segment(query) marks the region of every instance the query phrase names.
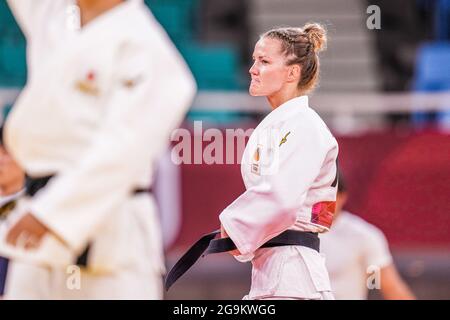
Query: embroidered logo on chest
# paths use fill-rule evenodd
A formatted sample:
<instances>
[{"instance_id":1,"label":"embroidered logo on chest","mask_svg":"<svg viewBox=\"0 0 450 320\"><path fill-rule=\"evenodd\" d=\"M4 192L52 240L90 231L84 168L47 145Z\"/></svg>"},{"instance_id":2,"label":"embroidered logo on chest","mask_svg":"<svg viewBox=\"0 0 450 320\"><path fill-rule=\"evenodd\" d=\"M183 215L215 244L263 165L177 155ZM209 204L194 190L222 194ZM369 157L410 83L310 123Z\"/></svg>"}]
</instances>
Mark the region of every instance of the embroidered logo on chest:
<instances>
[{"instance_id":1,"label":"embroidered logo on chest","mask_svg":"<svg viewBox=\"0 0 450 320\"><path fill-rule=\"evenodd\" d=\"M279 144L279 147L283 144L287 142L287 138L291 132L289 131L281 140Z\"/></svg>"},{"instance_id":2,"label":"embroidered logo on chest","mask_svg":"<svg viewBox=\"0 0 450 320\"><path fill-rule=\"evenodd\" d=\"M255 174L260 175L260 165L261 149L261 145L258 145L253 156L251 166L251 172Z\"/></svg>"},{"instance_id":3,"label":"embroidered logo on chest","mask_svg":"<svg viewBox=\"0 0 450 320\"><path fill-rule=\"evenodd\" d=\"M96 73L92 70L91 70L80 80L76 81L75 86L77 90L89 95L96 96L98 96L100 91L98 85L97 81L98 82Z\"/></svg>"},{"instance_id":4,"label":"embroidered logo on chest","mask_svg":"<svg viewBox=\"0 0 450 320\"><path fill-rule=\"evenodd\" d=\"M143 80L143 76L142 75L138 75L133 78L129 78L125 79L122 80L121 83L125 88L129 89L133 88Z\"/></svg>"}]
</instances>

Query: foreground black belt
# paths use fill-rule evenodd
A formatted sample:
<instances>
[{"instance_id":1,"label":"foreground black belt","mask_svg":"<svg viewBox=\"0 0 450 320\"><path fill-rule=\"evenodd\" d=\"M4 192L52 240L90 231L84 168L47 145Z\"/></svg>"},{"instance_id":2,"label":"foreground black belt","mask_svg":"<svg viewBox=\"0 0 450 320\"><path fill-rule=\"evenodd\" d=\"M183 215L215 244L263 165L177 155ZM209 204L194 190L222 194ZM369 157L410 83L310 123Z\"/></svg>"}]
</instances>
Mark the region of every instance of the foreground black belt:
<instances>
[{"instance_id":1,"label":"foreground black belt","mask_svg":"<svg viewBox=\"0 0 450 320\"><path fill-rule=\"evenodd\" d=\"M26 192L25 190L26 195L32 197L41 189L45 187L50 180L50 179L54 177L54 175L51 175L42 177L36 178L34 178L27 176L25 186ZM147 189L141 188L137 188L133 190L133 194L147 193L151 193L153 189L149 188Z\"/></svg>"},{"instance_id":2,"label":"foreground black belt","mask_svg":"<svg viewBox=\"0 0 450 320\"><path fill-rule=\"evenodd\" d=\"M165 281L165 287L166 291L185 273L191 268L200 257L210 254L231 251L237 249L231 238L227 238L213 239L221 232L217 230L205 235L198 240L178 261L169 272ZM317 233L296 231L294 230L287 230L263 244L261 248L284 246L290 246L295 245L308 247L319 252L320 240Z\"/></svg>"}]
</instances>

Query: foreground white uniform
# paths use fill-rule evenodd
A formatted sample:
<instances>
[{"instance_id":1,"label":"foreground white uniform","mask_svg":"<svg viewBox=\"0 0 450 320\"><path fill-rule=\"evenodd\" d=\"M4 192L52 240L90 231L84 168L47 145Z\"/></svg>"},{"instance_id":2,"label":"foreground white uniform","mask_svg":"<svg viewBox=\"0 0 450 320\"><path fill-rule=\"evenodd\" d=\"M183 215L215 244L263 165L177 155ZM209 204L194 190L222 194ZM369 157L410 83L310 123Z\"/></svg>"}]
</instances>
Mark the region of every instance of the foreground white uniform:
<instances>
[{"instance_id":1,"label":"foreground white uniform","mask_svg":"<svg viewBox=\"0 0 450 320\"><path fill-rule=\"evenodd\" d=\"M162 297L161 278L164 267L160 232L153 198L148 194L133 195L133 189L151 185L153 164L164 150L171 132L183 119L195 92L195 83L189 70L163 30L140 0L127 1L104 13L79 30L73 28L77 16L66 6L71 2L60 0L8 0L27 38L29 75L28 82L17 101L7 121L4 134L6 147L30 176L57 175L34 198L22 200L13 220L26 211L32 212L66 242L66 247L49 235L45 237L39 249L28 252L5 245L5 232L1 236L0 255L6 255L14 261L8 274L6 296L12 298L158 298ZM81 290L68 290L66 286L67 277L65 266L73 263L88 243L90 247L87 272L81 275Z\"/></svg>"},{"instance_id":2,"label":"foreground white uniform","mask_svg":"<svg viewBox=\"0 0 450 320\"><path fill-rule=\"evenodd\" d=\"M280 298L320 299L331 297L329 280L323 257L313 249L299 246L292 246L258 249L264 242L288 229L303 231L324 232L330 227L336 196L336 161L338 153L337 142L319 116L308 105L308 97L302 96L288 101L274 110L260 123L251 136L244 152L241 169L246 191L221 213L220 220L226 231L243 255L236 258L241 261L252 260L253 267L251 288L248 298L257 299L274 297Z\"/></svg>"},{"instance_id":3,"label":"foreground white uniform","mask_svg":"<svg viewBox=\"0 0 450 320\"><path fill-rule=\"evenodd\" d=\"M336 299L354 299L358 300L367 299L368 291L367 281L369 276L375 271L387 266L394 262L390 253L387 241L381 230L365 221L359 217L347 212L343 212L334 220L332 229L321 237L321 249L326 258L326 264L330 274L332 288Z\"/></svg>"}]
</instances>

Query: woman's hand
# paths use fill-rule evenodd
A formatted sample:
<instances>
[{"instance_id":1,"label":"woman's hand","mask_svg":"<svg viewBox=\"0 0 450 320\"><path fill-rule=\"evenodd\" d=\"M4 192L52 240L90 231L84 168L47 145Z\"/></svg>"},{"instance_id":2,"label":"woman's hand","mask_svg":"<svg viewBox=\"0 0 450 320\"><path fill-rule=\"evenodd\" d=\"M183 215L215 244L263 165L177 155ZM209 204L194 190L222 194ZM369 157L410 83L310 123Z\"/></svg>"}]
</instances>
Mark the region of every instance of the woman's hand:
<instances>
[{"instance_id":1,"label":"woman's hand","mask_svg":"<svg viewBox=\"0 0 450 320\"><path fill-rule=\"evenodd\" d=\"M24 187L25 179L25 173L9 154L6 151L1 145L0 148L0 196L4 196L13 194L20 191Z\"/></svg>"},{"instance_id":2,"label":"woman's hand","mask_svg":"<svg viewBox=\"0 0 450 320\"><path fill-rule=\"evenodd\" d=\"M25 215L15 223L9 231L6 238L7 243L13 246L17 246L23 248L27 250L32 249L37 249L39 246L42 239L50 230L30 213L28 213Z\"/></svg>"},{"instance_id":3,"label":"woman's hand","mask_svg":"<svg viewBox=\"0 0 450 320\"><path fill-rule=\"evenodd\" d=\"M229 238L229 237L222 224L220 228L221 232L221 238ZM241 254L238 249L236 249L232 251L227 252L230 254L234 256L238 256L241 255Z\"/></svg>"}]
</instances>

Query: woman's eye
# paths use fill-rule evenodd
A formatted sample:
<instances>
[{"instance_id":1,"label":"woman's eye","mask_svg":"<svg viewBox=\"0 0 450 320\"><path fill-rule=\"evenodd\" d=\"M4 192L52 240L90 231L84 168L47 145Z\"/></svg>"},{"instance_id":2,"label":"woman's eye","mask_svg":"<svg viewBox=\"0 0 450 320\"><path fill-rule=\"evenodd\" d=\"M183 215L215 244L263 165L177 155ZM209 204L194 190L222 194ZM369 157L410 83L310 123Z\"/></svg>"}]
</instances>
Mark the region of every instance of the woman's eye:
<instances>
[{"instance_id":1,"label":"woman's eye","mask_svg":"<svg viewBox=\"0 0 450 320\"><path fill-rule=\"evenodd\" d=\"M269 62L266 60L262 60L260 61L264 64L268 64Z\"/></svg>"}]
</instances>

